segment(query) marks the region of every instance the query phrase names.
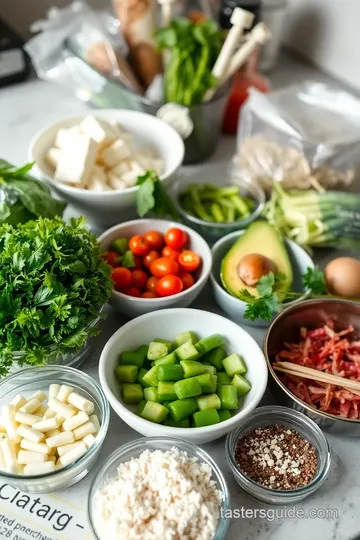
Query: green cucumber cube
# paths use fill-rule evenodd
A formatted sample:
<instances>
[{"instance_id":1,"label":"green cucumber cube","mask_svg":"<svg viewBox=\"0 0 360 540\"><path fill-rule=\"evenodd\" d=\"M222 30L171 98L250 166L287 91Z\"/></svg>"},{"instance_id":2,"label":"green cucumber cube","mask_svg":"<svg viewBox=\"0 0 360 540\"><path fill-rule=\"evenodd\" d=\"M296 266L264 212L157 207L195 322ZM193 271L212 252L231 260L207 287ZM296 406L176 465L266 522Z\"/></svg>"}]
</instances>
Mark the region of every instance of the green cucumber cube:
<instances>
[{"instance_id":1,"label":"green cucumber cube","mask_svg":"<svg viewBox=\"0 0 360 540\"><path fill-rule=\"evenodd\" d=\"M149 371L144 368L140 368L138 372L136 380L141 386L145 388L149 386L143 379L143 376L147 374L148 372Z\"/></svg>"},{"instance_id":2,"label":"green cucumber cube","mask_svg":"<svg viewBox=\"0 0 360 540\"><path fill-rule=\"evenodd\" d=\"M160 400L157 388L153 387L146 387L148 388L144 388L143 393L145 400L148 401L159 402Z\"/></svg>"},{"instance_id":3,"label":"green cucumber cube","mask_svg":"<svg viewBox=\"0 0 360 540\"><path fill-rule=\"evenodd\" d=\"M182 367L184 375L184 378L195 377L195 376L203 374L205 370L202 363L194 361L187 361L183 360L179 362L181 367Z\"/></svg>"},{"instance_id":4,"label":"green cucumber cube","mask_svg":"<svg viewBox=\"0 0 360 540\"><path fill-rule=\"evenodd\" d=\"M224 344L225 342L225 338L219 334L214 334L207 337L205 337L199 340L198 344L203 352L206 353L215 348Z\"/></svg>"},{"instance_id":5,"label":"green cucumber cube","mask_svg":"<svg viewBox=\"0 0 360 540\"><path fill-rule=\"evenodd\" d=\"M218 387L218 394L221 401L221 408L228 409L238 409L238 403L237 388L232 385L223 385Z\"/></svg>"},{"instance_id":6,"label":"green cucumber cube","mask_svg":"<svg viewBox=\"0 0 360 540\"><path fill-rule=\"evenodd\" d=\"M225 349L224 348L220 346L215 348L209 352L203 357L203 361L213 366L218 370L216 371L223 371L224 368L222 363L223 359L227 357L227 353Z\"/></svg>"},{"instance_id":7,"label":"green cucumber cube","mask_svg":"<svg viewBox=\"0 0 360 540\"><path fill-rule=\"evenodd\" d=\"M217 411L219 416L220 422L225 421L231 418L232 416L230 411L226 409L221 409Z\"/></svg>"},{"instance_id":8,"label":"green cucumber cube","mask_svg":"<svg viewBox=\"0 0 360 540\"><path fill-rule=\"evenodd\" d=\"M173 402L169 404L170 415L172 419L176 422L178 422L186 418L192 414L197 410L197 406L196 402L194 398L188 398L184 399L180 399Z\"/></svg>"},{"instance_id":9,"label":"green cucumber cube","mask_svg":"<svg viewBox=\"0 0 360 540\"><path fill-rule=\"evenodd\" d=\"M174 383L171 382L159 381L157 390L158 392L159 400L162 401L168 400L172 400L172 401L177 399L177 395L174 389Z\"/></svg>"},{"instance_id":10,"label":"green cucumber cube","mask_svg":"<svg viewBox=\"0 0 360 540\"><path fill-rule=\"evenodd\" d=\"M199 354L192 342L189 341L184 343L175 350L175 352L179 360L185 361L189 361L196 360L199 356Z\"/></svg>"},{"instance_id":11,"label":"green cucumber cube","mask_svg":"<svg viewBox=\"0 0 360 540\"><path fill-rule=\"evenodd\" d=\"M251 389L251 385L248 380L244 377L240 375L236 374L233 379L231 384L235 386L237 390L237 394L239 397L244 395L248 393Z\"/></svg>"},{"instance_id":12,"label":"green cucumber cube","mask_svg":"<svg viewBox=\"0 0 360 540\"><path fill-rule=\"evenodd\" d=\"M121 388L123 401L126 404L136 404L143 400L143 390L140 384L128 383L124 383Z\"/></svg>"},{"instance_id":13,"label":"green cucumber cube","mask_svg":"<svg viewBox=\"0 0 360 540\"><path fill-rule=\"evenodd\" d=\"M232 383L232 378L224 371L217 373L217 383L218 385L222 385L227 384L227 385Z\"/></svg>"},{"instance_id":14,"label":"green cucumber cube","mask_svg":"<svg viewBox=\"0 0 360 540\"><path fill-rule=\"evenodd\" d=\"M169 412L169 410L165 407L159 403L150 401L147 401L142 412L140 416L145 419L155 423L160 423L165 420Z\"/></svg>"},{"instance_id":15,"label":"green cucumber cube","mask_svg":"<svg viewBox=\"0 0 360 540\"><path fill-rule=\"evenodd\" d=\"M174 352L172 352L158 359L153 362L155 366L163 365L167 365L174 364L177 362L177 359Z\"/></svg>"},{"instance_id":16,"label":"green cucumber cube","mask_svg":"<svg viewBox=\"0 0 360 540\"><path fill-rule=\"evenodd\" d=\"M180 364L177 364L173 365L162 365L158 366L157 371L157 377L159 381L177 381L183 379L184 374L183 373L183 369Z\"/></svg>"},{"instance_id":17,"label":"green cucumber cube","mask_svg":"<svg viewBox=\"0 0 360 540\"><path fill-rule=\"evenodd\" d=\"M244 373L248 370L244 361L237 353L234 353L224 359L223 361L223 365L227 374L231 377L232 377L237 374L242 374Z\"/></svg>"},{"instance_id":18,"label":"green cucumber cube","mask_svg":"<svg viewBox=\"0 0 360 540\"><path fill-rule=\"evenodd\" d=\"M202 391L202 393L206 394L210 394L215 392L216 388L216 385L217 377L208 373L205 373L200 375L196 376L197 379L200 383Z\"/></svg>"},{"instance_id":19,"label":"green cucumber cube","mask_svg":"<svg viewBox=\"0 0 360 540\"><path fill-rule=\"evenodd\" d=\"M146 400L145 399L141 399L143 400L139 401L138 405L137 405L135 413L139 416L140 416L145 406L146 402Z\"/></svg>"},{"instance_id":20,"label":"green cucumber cube","mask_svg":"<svg viewBox=\"0 0 360 540\"><path fill-rule=\"evenodd\" d=\"M208 373L213 375L217 375L217 371L216 367L209 364L203 364L204 369L205 371L203 372Z\"/></svg>"},{"instance_id":21,"label":"green cucumber cube","mask_svg":"<svg viewBox=\"0 0 360 540\"><path fill-rule=\"evenodd\" d=\"M136 380L138 371L138 367L134 365L120 365L115 368L115 374L119 382L121 382L134 383Z\"/></svg>"},{"instance_id":22,"label":"green cucumber cube","mask_svg":"<svg viewBox=\"0 0 360 540\"><path fill-rule=\"evenodd\" d=\"M168 351L169 353L174 351L176 349L176 345L174 342L160 338L156 338L152 341L154 342L161 343L167 346L168 347Z\"/></svg>"},{"instance_id":23,"label":"green cucumber cube","mask_svg":"<svg viewBox=\"0 0 360 540\"><path fill-rule=\"evenodd\" d=\"M120 354L119 359L119 364L122 365L134 365L138 367L142 367L144 363L144 358L142 354L137 351L124 351Z\"/></svg>"},{"instance_id":24,"label":"green cucumber cube","mask_svg":"<svg viewBox=\"0 0 360 540\"><path fill-rule=\"evenodd\" d=\"M194 332L190 331L186 331L179 334L175 337L175 342L178 347L187 342L190 342L195 345L195 344L198 340Z\"/></svg>"},{"instance_id":25,"label":"green cucumber cube","mask_svg":"<svg viewBox=\"0 0 360 540\"><path fill-rule=\"evenodd\" d=\"M201 396L195 399L199 410L214 409L220 409L221 407L221 403L220 399L217 394L210 394L212 395Z\"/></svg>"},{"instance_id":26,"label":"green cucumber cube","mask_svg":"<svg viewBox=\"0 0 360 540\"><path fill-rule=\"evenodd\" d=\"M220 422L219 416L217 410L215 409L207 409L205 410L196 412L193 414L193 418L195 426L196 427L202 427L216 424Z\"/></svg>"},{"instance_id":27,"label":"green cucumber cube","mask_svg":"<svg viewBox=\"0 0 360 540\"><path fill-rule=\"evenodd\" d=\"M169 351L169 349L168 345L154 341L153 341L149 344L147 356L148 360L154 361L167 355Z\"/></svg>"},{"instance_id":28,"label":"green cucumber cube","mask_svg":"<svg viewBox=\"0 0 360 540\"><path fill-rule=\"evenodd\" d=\"M203 394L202 392L200 383L195 376L191 378L185 379L178 381L174 383L174 389L179 400L183 399Z\"/></svg>"},{"instance_id":29,"label":"green cucumber cube","mask_svg":"<svg viewBox=\"0 0 360 540\"><path fill-rule=\"evenodd\" d=\"M157 387L158 383L157 374L157 366L154 367L153 367L144 375L143 376L143 381L150 386Z\"/></svg>"}]
</instances>

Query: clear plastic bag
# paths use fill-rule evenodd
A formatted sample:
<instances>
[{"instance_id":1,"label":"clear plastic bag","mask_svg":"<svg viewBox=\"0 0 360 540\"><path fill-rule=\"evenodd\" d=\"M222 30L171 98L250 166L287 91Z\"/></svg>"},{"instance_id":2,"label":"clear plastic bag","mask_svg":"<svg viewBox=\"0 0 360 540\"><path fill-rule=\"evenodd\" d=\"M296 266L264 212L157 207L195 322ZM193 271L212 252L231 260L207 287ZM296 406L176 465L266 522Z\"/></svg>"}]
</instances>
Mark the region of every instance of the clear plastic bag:
<instances>
[{"instance_id":1,"label":"clear plastic bag","mask_svg":"<svg viewBox=\"0 0 360 540\"><path fill-rule=\"evenodd\" d=\"M103 11L99 12L92 11L85 1L77 0L64 9L50 8L46 19L35 22L32 26L32 32L40 32L26 44L25 48L30 56L37 74L40 78L70 87L79 93L85 89L89 92L99 93L99 89L106 84L106 79L102 78L101 73L117 81L138 92L143 91L126 62L127 46L119 31L119 23L111 14ZM100 74L88 67L87 63L94 67Z\"/></svg>"},{"instance_id":2,"label":"clear plastic bag","mask_svg":"<svg viewBox=\"0 0 360 540\"><path fill-rule=\"evenodd\" d=\"M298 86L294 86L265 95L254 89L250 89L250 95L240 114L236 154L234 158L234 165L240 176L250 181L257 181L266 191L270 191L274 179L288 189L307 189L315 186L318 190L340 188L350 185L354 180L360 159L360 101L348 93L339 91L318 82L308 82Z\"/></svg>"}]
</instances>

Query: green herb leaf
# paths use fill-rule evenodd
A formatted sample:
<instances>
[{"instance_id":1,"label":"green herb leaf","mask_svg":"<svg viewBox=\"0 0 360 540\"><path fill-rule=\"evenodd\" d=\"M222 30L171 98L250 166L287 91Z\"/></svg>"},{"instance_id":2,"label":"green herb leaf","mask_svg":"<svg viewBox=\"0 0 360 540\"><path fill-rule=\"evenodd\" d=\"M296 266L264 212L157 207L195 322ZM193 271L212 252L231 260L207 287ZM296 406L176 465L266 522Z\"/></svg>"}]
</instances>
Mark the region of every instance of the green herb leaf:
<instances>
[{"instance_id":1,"label":"green herb leaf","mask_svg":"<svg viewBox=\"0 0 360 540\"><path fill-rule=\"evenodd\" d=\"M136 266L134 254L129 250L127 250L121 258L120 256L120 265L126 268L133 268Z\"/></svg>"},{"instance_id":2,"label":"green herb leaf","mask_svg":"<svg viewBox=\"0 0 360 540\"><path fill-rule=\"evenodd\" d=\"M179 219L179 215L171 199L156 173L152 171L148 171L143 175L138 177L137 185L139 186L136 198L138 216L142 217L151 212L160 217L171 217L175 219Z\"/></svg>"},{"instance_id":3,"label":"green herb leaf","mask_svg":"<svg viewBox=\"0 0 360 540\"><path fill-rule=\"evenodd\" d=\"M81 218L72 220L68 226L59 218L54 219L40 218L15 227L8 224L0 225L0 375L5 375L12 363L14 352L21 351L23 356L17 362L28 365L39 365L59 355L66 354L83 345L91 330L91 327L102 312L105 303L111 294L113 283L109 276L111 269L102 258L99 245L96 238L86 227L86 221Z\"/></svg>"},{"instance_id":4,"label":"green herb leaf","mask_svg":"<svg viewBox=\"0 0 360 540\"><path fill-rule=\"evenodd\" d=\"M312 293L317 294L325 294L327 290L326 280L325 277L324 272L320 270L316 265L314 269L308 268L306 272L302 277L304 289L309 289Z\"/></svg>"},{"instance_id":5,"label":"green herb leaf","mask_svg":"<svg viewBox=\"0 0 360 540\"><path fill-rule=\"evenodd\" d=\"M275 283L275 277L273 272L269 272L268 274L261 277L256 288L258 293L259 293L259 296L266 296L272 294Z\"/></svg>"}]
</instances>

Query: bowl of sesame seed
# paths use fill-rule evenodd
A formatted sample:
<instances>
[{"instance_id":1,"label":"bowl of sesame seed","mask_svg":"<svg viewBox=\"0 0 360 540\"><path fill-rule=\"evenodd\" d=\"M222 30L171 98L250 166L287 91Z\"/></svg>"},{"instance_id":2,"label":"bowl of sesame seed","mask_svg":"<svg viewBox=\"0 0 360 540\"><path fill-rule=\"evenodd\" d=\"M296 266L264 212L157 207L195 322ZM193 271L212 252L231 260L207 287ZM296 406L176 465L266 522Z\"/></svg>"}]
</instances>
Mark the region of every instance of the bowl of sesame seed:
<instances>
[{"instance_id":1,"label":"bowl of sesame seed","mask_svg":"<svg viewBox=\"0 0 360 540\"><path fill-rule=\"evenodd\" d=\"M266 406L257 409L239 428L228 434L226 442L226 455L231 470L239 486L256 499L271 505L281 505L294 504L315 492L324 482L328 474L330 466L330 452L328 443L325 436L316 423L301 413L281 406Z\"/></svg>"}]
</instances>

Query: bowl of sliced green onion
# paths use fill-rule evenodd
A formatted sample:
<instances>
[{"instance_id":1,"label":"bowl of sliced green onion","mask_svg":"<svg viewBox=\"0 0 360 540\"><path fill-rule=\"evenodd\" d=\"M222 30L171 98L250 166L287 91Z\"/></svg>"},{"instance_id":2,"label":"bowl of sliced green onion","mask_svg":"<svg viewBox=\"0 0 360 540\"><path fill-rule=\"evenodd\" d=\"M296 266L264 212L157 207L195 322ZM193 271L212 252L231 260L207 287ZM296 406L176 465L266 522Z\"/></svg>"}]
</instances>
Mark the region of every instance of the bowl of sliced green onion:
<instances>
[{"instance_id":1,"label":"bowl of sliced green onion","mask_svg":"<svg viewBox=\"0 0 360 540\"><path fill-rule=\"evenodd\" d=\"M208 242L213 243L220 238L232 232L245 229L248 225L259 217L264 209L266 197L264 191L255 183L251 183L245 180L237 178L236 184L224 182L223 178L205 181L200 183L190 181L186 184L183 179L174 185L174 202L185 224L199 232Z\"/></svg>"}]
</instances>

